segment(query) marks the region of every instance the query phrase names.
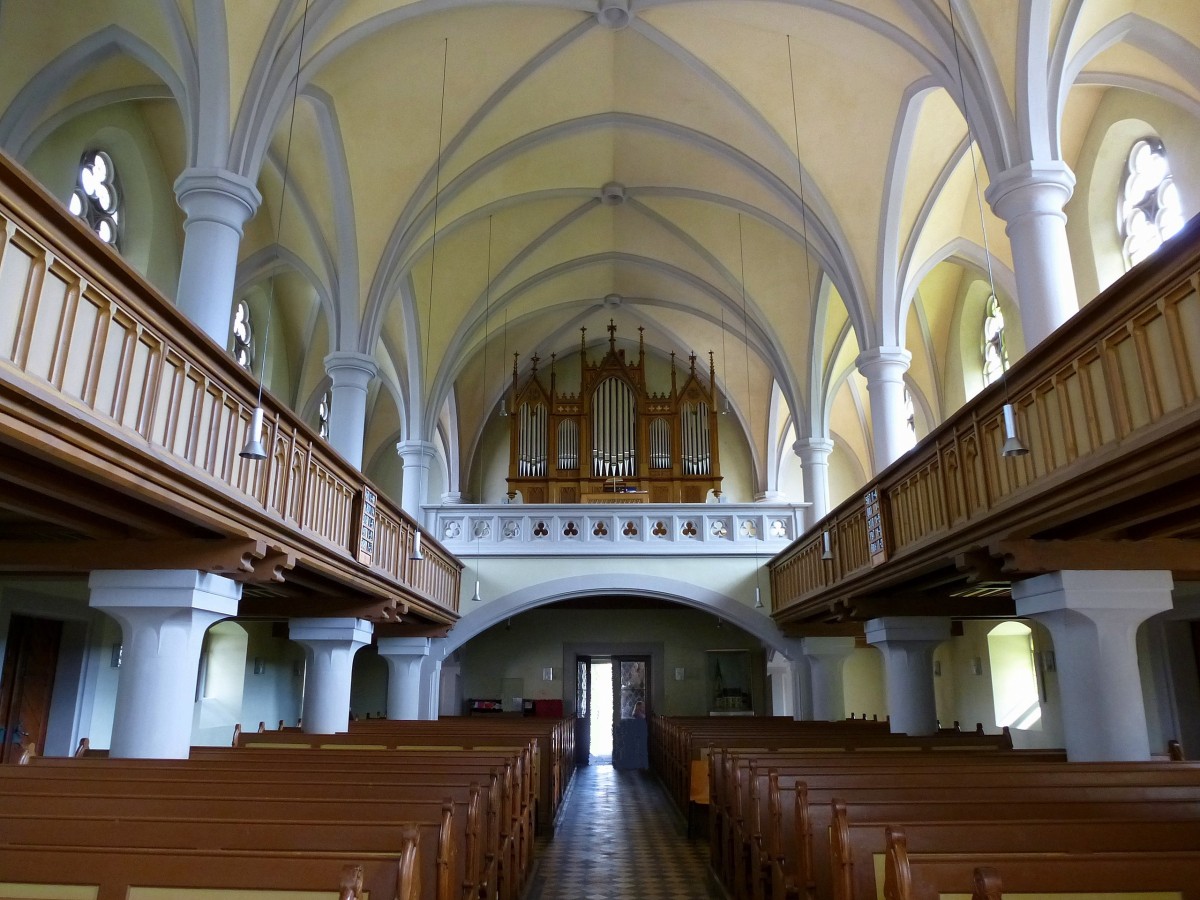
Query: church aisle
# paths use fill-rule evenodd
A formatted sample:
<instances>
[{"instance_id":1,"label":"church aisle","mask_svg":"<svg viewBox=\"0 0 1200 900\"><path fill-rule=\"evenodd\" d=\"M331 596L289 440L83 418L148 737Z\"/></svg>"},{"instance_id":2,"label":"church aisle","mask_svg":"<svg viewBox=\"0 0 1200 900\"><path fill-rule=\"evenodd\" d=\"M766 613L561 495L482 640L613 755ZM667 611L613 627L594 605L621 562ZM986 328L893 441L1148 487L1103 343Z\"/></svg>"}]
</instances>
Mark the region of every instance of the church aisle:
<instances>
[{"instance_id":1,"label":"church aisle","mask_svg":"<svg viewBox=\"0 0 1200 900\"><path fill-rule=\"evenodd\" d=\"M723 895L710 882L706 841L687 839L684 824L657 780L646 771L614 770L610 765L594 765L577 769L555 837L544 848L525 900L715 900Z\"/></svg>"}]
</instances>

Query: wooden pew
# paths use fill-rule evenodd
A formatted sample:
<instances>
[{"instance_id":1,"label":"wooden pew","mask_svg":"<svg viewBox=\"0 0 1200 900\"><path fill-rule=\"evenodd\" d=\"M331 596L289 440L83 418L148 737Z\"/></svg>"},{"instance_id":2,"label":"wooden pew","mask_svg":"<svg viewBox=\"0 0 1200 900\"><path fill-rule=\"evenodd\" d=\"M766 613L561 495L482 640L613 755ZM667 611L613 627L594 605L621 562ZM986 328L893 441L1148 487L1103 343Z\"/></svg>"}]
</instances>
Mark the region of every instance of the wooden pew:
<instances>
[{"instance_id":1,"label":"wooden pew","mask_svg":"<svg viewBox=\"0 0 1200 900\"><path fill-rule=\"evenodd\" d=\"M391 751L271 751L264 754L228 750L218 758L197 761L171 760L39 759L31 766L0 771L0 796L11 773L22 772L30 783L41 780L49 791L59 790L68 783L77 791L91 778L93 795L131 789L132 780L142 783L133 793L176 792L175 808L187 800L182 795L202 798L209 791L202 813L214 814L224 799L212 797L205 779L216 779L229 794L259 798L245 806L264 811L269 801L281 818L298 814L296 799L268 800L286 791L293 797L314 794L309 805L312 816L327 820L334 802L342 804L341 818L361 802L360 817L387 817L384 795L392 802L404 802L405 794L431 796L421 782L437 781L438 757L403 755L403 762L393 763L398 754ZM459 843L463 866L470 866L471 877L462 880L480 883L483 896L516 897L523 886L528 870L512 836L505 841L494 823L500 817L489 815L486 826L472 826L487 838L473 841L469 852ZM468 788L467 776L489 780L488 794L494 794L500 782L495 763L510 761L504 754L492 753L468 763L456 758L450 765L454 777L463 778L460 790ZM25 793L37 793L37 789L25 784ZM480 874L479 856L486 855ZM488 807L505 808L502 801Z\"/></svg>"},{"instance_id":2,"label":"wooden pew","mask_svg":"<svg viewBox=\"0 0 1200 900\"><path fill-rule=\"evenodd\" d=\"M784 895L802 883L828 893L828 846L821 839L829 825L828 802L836 795L858 805L872 804L900 817L908 804L925 816L938 812L930 803L940 801L943 814L961 817L970 810L960 799L985 790L992 802L1006 801L1018 806L1038 801L1066 803L1074 816L1085 815L1086 804L1104 800L1126 804L1167 802L1171 818L1195 817L1200 793L1200 767L1174 763L1078 764L1029 762L1004 766L970 757L946 756L941 764L901 765L894 760L882 761L873 767L856 766L843 770L810 766L782 773L774 767L740 784L758 788L766 798L765 807L758 796L741 816L730 814L723 845L714 848L714 867L738 895L755 896L757 879L783 886ZM747 774L753 768L745 764L739 771Z\"/></svg>"},{"instance_id":3,"label":"wooden pew","mask_svg":"<svg viewBox=\"0 0 1200 900\"><path fill-rule=\"evenodd\" d=\"M415 830L404 833L398 855L358 855L350 865L341 856L316 852L284 853L241 851L158 850L139 848L104 848L57 845L42 847L0 847L0 870L7 882L42 887L66 885L97 886L97 900L125 900L131 888L150 887L173 889L195 888L236 891L242 900L253 900L257 891L327 891L331 900L380 900L421 900L421 885L416 863L420 833Z\"/></svg>"},{"instance_id":4,"label":"wooden pew","mask_svg":"<svg viewBox=\"0 0 1200 900\"><path fill-rule=\"evenodd\" d=\"M975 855L982 853L1072 853L1175 851L1200 849L1200 820L1177 822L1155 818L1053 819L1001 820L990 818L974 820L907 822L903 827L908 847L917 852L928 850L943 854ZM878 894L876 872L887 850L885 822L851 821L844 804L835 799L829 832L833 900L875 900ZM1153 815L1153 807L1140 805L1130 812ZM988 816L988 804L979 804L977 815Z\"/></svg>"},{"instance_id":5,"label":"wooden pew","mask_svg":"<svg viewBox=\"0 0 1200 900\"><path fill-rule=\"evenodd\" d=\"M396 804L396 813L404 819L365 822L353 818L354 806L346 804L341 820L295 819L284 821L262 818L255 807L243 807L239 815L207 818L192 814L186 803L179 804L175 814L154 816L144 813L135 799L114 815L93 814L51 815L28 811L10 812L8 803L0 814L0 846L8 848L47 848L65 845L109 849L116 854L128 848L174 850L337 853L344 861L355 861L362 854L399 859L414 833L427 852L415 855L420 882L435 887L422 895L439 900L459 900L475 888L467 879L461 852L465 829L458 827L455 819L466 816L465 809L454 804Z\"/></svg>"},{"instance_id":6,"label":"wooden pew","mask_svg":"<svg viewBox=\"0 0 1200 900\"><path fill-rule=\"evenodd\" d=\"M888 828L885 863L885 896L890 900L935 900L945 893L970 894L977 900L999 900L1001 879L1006 892L1040 894L1175 891L1185 900L1200 900L1200 850L1128 852L1047 853L1031 852L959 854L909 853L903 828Z\"/></svg>"},{"instance_id":7,"label":"wooden pew","mask_svg":"<svg viewBox=\"0 0 1200 900\"><path fill-rule=\"evenodd\" d=\"M335 752L386 751L395 753L406 759L423 759L430 765L441 766L444 761L489 761L497 754L512 755L514 796L516 808L512 813L512 828L524 869L531 865L534 834L537 820L537 780L534 761L539 757L536 739L514 746L416 746L399 743L408 737L388 732L325 735L293 732L266 732L244 735L239 748L193 748L189 758L195 760L223 760L241 750L261 755L265 752L287 753L299 749L313 749L328 753Z\"/></svg>"}]
</instances>

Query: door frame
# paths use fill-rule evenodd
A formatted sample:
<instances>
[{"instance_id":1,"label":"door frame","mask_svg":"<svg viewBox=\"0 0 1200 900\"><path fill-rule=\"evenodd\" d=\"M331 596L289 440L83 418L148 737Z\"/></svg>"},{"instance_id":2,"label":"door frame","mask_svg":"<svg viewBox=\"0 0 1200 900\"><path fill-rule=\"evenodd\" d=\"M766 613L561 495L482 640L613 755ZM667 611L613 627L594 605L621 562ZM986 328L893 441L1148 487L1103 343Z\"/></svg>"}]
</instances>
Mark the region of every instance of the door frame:
<instances>
[{"instance_id":1,"label":"door frame","mask_svg":"<svg viewBox=\"0 0 1200 900\"><path fill-rule=\"evenodd\" d=\"M563 648L563 661L564 683L563 687L564 715L577 716L576 704L577 690L577 662L579 657L597 657L642 656L650 658L649 709L663 715L665 687L664 679L665 665L665 644L661 642L588 642L584 643L564 643Z\"/></svg>"}]
</instances>

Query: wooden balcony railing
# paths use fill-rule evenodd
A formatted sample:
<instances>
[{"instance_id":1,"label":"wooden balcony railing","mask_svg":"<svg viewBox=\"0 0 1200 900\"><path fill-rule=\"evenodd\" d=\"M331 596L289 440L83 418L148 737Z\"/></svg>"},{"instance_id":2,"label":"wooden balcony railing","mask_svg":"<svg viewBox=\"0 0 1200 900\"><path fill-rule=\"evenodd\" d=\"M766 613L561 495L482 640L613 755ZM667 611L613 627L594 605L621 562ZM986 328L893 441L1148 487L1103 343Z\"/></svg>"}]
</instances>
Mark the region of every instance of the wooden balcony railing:
<instances>
[{"instance_id":1,"label":"wooden balcony railing","mask_svg":"<svg viewBox=\"0 0 1200 900\"><path fill-rule=\"evenodd\" d=\"M1109 540L1121 527L1119 504L1127 506L1140 494L1195 482L1200 426L1200 219L1196 219L1149 261L1138 266L1012 367L1003 381L987 388L863 488L862 495L847 500L770 562L775 615L780 622L822 619L850 597L878 596L955 564L954 558L977 549L1003 559L1006 540L1073 539L1103 533ZM1026 456L1003 457L1004 432L1002 410L1007 399L1016 407L1019 434L1030 451ZM1172 537L1167 526L1150 526L1155 514L1141 510L1143 537ZM868 522L868 496L877 497L878 522ZM1174 510L1176 534L1183 527L1182 510ZM1200 512L1193 507L1190 522L1200 525Z\"/></svg>"},{"instance_id":2,"label":"wooden balcony railing","mask_svg":"<svg viewBox=\"0 0 1200 900\"><path fill-rule=\"evenodd\" d=\"M240 458L256 401L255 380L83 227L21 170L0 158L0 390L0 407L12 413L4 440L75 467L85 466L95 480L172 510L217 534L265 537L271 545L295 551L297 563L368 596L401 598L411 611L448 624L457 616L461 563L429 534L423 537L424 562L411 563L409 557L418 526L413 519L381 495L283 404L264 393L264 462ZM20 427L13 422L37 422L36 408L44 409L45 427Z\"/></svg>"}]
</instances>

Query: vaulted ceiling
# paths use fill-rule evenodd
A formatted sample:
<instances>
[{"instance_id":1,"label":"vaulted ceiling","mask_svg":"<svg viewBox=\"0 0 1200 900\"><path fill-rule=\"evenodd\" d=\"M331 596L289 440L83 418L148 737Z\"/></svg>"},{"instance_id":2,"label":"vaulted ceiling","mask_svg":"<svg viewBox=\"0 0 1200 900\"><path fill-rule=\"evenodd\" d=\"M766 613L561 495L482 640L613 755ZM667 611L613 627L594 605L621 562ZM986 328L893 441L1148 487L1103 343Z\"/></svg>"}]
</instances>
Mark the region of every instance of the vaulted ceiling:
<instances>
[{"instance_id":1,"label":"vaulted ceiling","mask_svg":"<svg viewBox=\"0 0 1200 900\"><path fill-rule=\"evenodd\" d=\"M245 231L238 292L277 305L284 362L272 363L269 384L305 412L324 386L323 356L334 349L370 353L382 368L368 429L368 455L401 439L446 440L455 481L505 386L513 353L568 356L577 350L581 325L599 340L609 319L660 355L715 352L718 375L752 448L758 486L788 435L836 435L870 473L869 420L852 362L860 349L909 344L924 425L932 425L962 398L943 384L964 280L984 277L984 223L998 289L1012 296L1012 262L1002 223L978 205L975 179L1033 158L1075 160L1105 89L1143 90L1200 109L1200 19L1191 0L769 0L307 0L38 0L3 0L0 11L0 144L41 172L74 122L102 133L102 116L132 108L166 187L188 166L228 168L257 182L264 203Z\"/></svg>"}]
</instances>

